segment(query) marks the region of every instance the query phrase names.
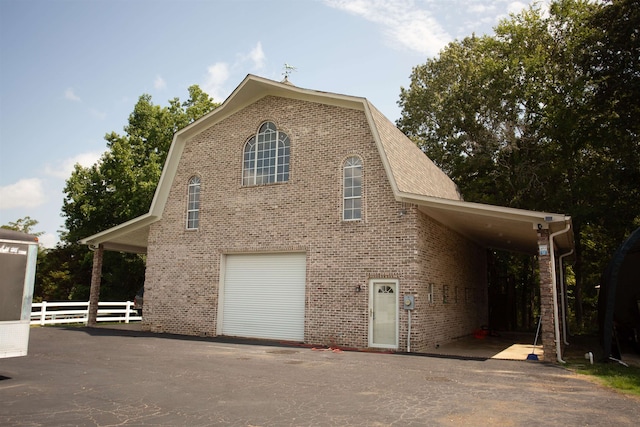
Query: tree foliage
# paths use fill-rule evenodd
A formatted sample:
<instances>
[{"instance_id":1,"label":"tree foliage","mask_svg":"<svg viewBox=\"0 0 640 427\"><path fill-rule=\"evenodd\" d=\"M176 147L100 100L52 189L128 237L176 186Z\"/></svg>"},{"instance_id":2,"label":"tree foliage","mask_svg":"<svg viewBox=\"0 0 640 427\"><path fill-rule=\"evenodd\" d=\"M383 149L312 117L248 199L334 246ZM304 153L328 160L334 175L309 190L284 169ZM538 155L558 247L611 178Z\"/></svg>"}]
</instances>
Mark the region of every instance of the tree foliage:
<instances>
[{"instance_id":1,"label":"tree foliage","mask_svg":"<svg viewBox=\"0 0 640 427\"><path fill-rule=\"evenodd\" d=\"M576 238L576 284L574 289L576 320L582 324L583 290L592 297L604 265L619 241L633 229L634 220L639 216L640 148L638 140L639 18L639 0L622 0L604 4L580 0L559 0L550 4L548 15L535 5L501 22L492 36L470 37L449 44L438 56L413 69L410 87L402 88L399 103L403 110L398 124L458 185L467 200L537 210L564 212L572 216Z\"/></svg>"},{"instance_id":2,"label":"tree foliage","mask_svg":"<svg viewBox=\"0 0 640 427\"><path fill-rule=\"evenodd\" d=\"M128 119L128 125L124 126L125 135L112 132L105 136L108 149L97 163L87 168L77 165L66 183L65 198L62 209L68 234L63 237L69 244L148 212L174 133L218 106L213 100L196 85L189 87L190 98L182 104L178 98L170 99L168 107L154 105L150 95L145 94L140 97Z\"/></svg>"},{"instance_id":3,"label":"tree foliage","mask_svg":"<svg viewBox=\"0 0 640 427\"><path fill-rule=\"evenodd\" d=\"M171 99L168 106L155 105L150 95L145 94L140 97L128 119L123 135L113 132L106 134L107 150L96 164L86 168L77 164L66 184L62 211L66 227L61 244L48 252L46 265L42 268L42 276L36 284L36 292L42 298L88 300L91 274L92 255L86 247L78 245L79 240L134 218L148 212L174 133L217 107L212 98L195 85L188 88L189 99L181 103L178 98ZM109 252L105 252L102 277L101 298L131 299L144 280L144 259L143 255Z\"/></svg>"},{"instance_id":4,"label":"tree foliage","mask_svg":"<svg viewBox=\"0 0 640 427\"><path fill-rule=\"evenodd\" d=\"M0 228L18 231L32 235L37 236L44 234L44 232L37 232L33 230L37 225L40 222L34 219L32 219L29 215L12 222L11 221L7 224L0 226Z\"/></svg>"}]
</instances>

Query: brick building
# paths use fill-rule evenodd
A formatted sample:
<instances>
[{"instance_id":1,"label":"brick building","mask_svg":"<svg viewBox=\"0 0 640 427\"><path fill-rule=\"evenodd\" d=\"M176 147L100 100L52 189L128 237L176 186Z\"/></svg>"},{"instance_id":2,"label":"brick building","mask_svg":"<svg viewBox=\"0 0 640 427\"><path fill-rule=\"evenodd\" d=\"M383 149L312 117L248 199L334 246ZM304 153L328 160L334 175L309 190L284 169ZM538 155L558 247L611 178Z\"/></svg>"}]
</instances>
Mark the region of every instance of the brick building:
<instances>
[{"instance_id":1,"label":"brick building","mask_svg":"<svg viewBox=\"0 0 640 427\"><path fill-rule=\"evenodd\" d=\"M569 216L464 202L454 183L365 98L309 90L249 75L220 107L176 134L149 213L82 241L96 248L94 279L98 284L102 249L147 253L143 328L150 331L203 336L229 335L361 348L380 348L420 352L466 335L488 322L486 250L496 248L536 254L545 243L552 250L541 254L541 285L551 290L543 304L543 335L551 342L545 352L554 350L558 320L554 274L554 249L570 249Z\"/></svg>"}]
</instances>

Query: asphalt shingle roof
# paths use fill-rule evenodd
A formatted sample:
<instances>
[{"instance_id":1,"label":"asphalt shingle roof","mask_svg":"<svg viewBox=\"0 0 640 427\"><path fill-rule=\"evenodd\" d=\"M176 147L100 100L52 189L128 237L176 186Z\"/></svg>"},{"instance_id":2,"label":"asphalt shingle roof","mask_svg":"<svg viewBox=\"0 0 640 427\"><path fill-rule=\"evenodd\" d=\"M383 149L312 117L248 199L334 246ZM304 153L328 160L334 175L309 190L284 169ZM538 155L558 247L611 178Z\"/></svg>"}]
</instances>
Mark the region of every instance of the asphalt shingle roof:
<instances>
[{"instance_id":1,"label":"asphalt shingle roof","mask_svg":"<svg viewBox=\"0 0 640 427\"><path fill-rule=\"evenodd\" d=\"M454 200L463 200L455 183L405 135L375 107L367 101L377 133L384 152L379 154L386 156L390 167L390 171L400 192Z\"/></svg>"}]
</instances>

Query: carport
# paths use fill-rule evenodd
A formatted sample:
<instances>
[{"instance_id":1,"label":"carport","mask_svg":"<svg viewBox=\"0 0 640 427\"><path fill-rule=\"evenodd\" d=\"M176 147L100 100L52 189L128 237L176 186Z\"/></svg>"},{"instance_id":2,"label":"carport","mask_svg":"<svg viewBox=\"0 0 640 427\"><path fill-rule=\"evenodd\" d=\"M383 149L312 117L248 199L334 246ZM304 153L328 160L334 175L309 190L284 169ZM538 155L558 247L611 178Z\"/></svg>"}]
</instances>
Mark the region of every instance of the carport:
<instances>
[{"instance_id":1,"label":"carport","mask_svg":"<svg viewBox=\"0 0 640 427\"><path fill-rule=\"evenodd\" d=\"M88 326L95 327L99 300L102 270L103 254L104 250L132 253L146 254L147 250L149 231L150 224L158 220L158 216L149 213L133 219L117 226L81 240L80 243L88 245L89 249L93 251L93 256L92 273L88 317Z\"/></svg>"},{"instance_id":2,"label":"carport","mask_svg":"<svg viewBox=\"0 0 640 427\"><path fill-rule=\"evenodd\" d=\"M571 217L561 214L526 210L476 203L437 198L405 193L399 193L399 201L416 205L419 210L482 246L486 248L519 253L537 257L539 267L540 285L541 330L540 335L545 360L563 362L562 357L563 343L567 343L565 302L566 298L566 287L564 282L562 265L565 258L574 252L574 240L571 225Z\"/></svg>"},{"instance_id":3,"label":"carport","mask_svg":"<svg viewBox=\"0 0 640 427\"><path fill-rule=\"evenodd\" d=\"M415 205L421 211L453 230L486 248L526 254L537 257L540 275L541 331L540 335L545 360L562 362L562 344L566 342L566 324L565 302L566 288L562 279L562 260L573 252L574 243L570 217L562 214L533 211L398 192L396 200L406 205ZM86 244L94 251L90 304L89 325L95 325L95 318L99 296L103 250L110 250L138 253L146 253L150 225L161 218L161 213L156 213L152 210L147 214L82 240L81 243Z\"/></svg>"}]
</instances>

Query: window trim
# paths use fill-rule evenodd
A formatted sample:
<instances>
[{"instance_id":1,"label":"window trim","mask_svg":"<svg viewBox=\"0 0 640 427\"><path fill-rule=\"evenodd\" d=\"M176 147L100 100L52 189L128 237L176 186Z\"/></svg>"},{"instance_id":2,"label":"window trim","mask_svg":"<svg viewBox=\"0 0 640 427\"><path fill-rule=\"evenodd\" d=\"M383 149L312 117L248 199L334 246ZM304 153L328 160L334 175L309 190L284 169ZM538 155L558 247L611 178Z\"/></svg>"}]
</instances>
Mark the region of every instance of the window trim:
<instances>
[{"instance_id":1,"label":"window trim","mask_svg":"<svg viewBox=\"0 0 640 427\"><path fill-rule=\"evenodd\" d=\"M291 142L288 134L278 129L274 122L270 121L264 121L259 127L257 132L247 139L243 147L242 166L242 186L247 187L280 183L288 182L290 174L290 148ZM274 146L263 147L269 144L273 144ZM273 156L268 155L272 152Z\"/></svg>"},{"instance_id":2,"label":"window trim","mask_svg":"<svg viewBox=\"0 0 640 427\"><path fill-rule=\"evenodd\" d=\"M363 169L363 162L361 157L357 155L351 155L342 162L342 221L347 222L362 221L363 217ZM347 186L347 179L352 179L356 177L352 174L347 178L347 170L359 169L359 185L355 186L356 185ZM360 200L360 205L358 209L352 206L347 207L347 201L351 201L354 200ZM357 195L353 195L353 190L358 188L359 190ZM348 210L352 214L348 219L346 214ZM348 190L352 190L352 194L348 196L347 194ZM357 211L359 216L355 217L353 215Z\"/></svg>"},{"instance_id":3,"label":"window trim","mask_svg":"<svg viewBox=\"0 0 640 427\"><path fill-rule=\"evenodd\" d=\"M187 198L186 221L186 230L199 230L200 210L201 179L198 175L194 175L188 180L187 191ZM195 200L192 200L192 195L194 196Z\"/></svg>"}]
</instances>

